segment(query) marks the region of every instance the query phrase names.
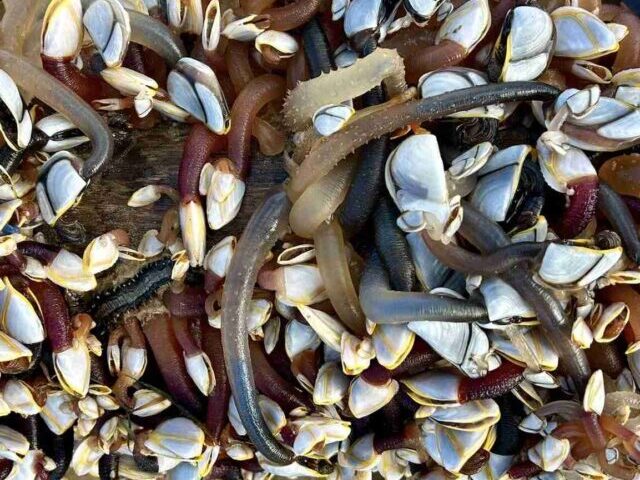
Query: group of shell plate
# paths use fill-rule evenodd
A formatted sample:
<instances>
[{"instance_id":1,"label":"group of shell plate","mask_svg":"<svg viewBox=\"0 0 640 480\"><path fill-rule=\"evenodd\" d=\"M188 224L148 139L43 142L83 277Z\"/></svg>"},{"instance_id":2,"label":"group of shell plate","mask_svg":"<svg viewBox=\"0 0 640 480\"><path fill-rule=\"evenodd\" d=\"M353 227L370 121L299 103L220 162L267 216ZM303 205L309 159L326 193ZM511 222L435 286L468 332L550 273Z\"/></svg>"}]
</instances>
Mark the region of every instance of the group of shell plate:
<instances>
[{"instance_id":1,"label":"group of shell plate","mask_svg":"<svg viewBox=\"0 0 640 480\"><path fill-rule=\"evenodd\" d=\"M598 0L194 0L4 0L0 32L0 479L121 478L265 480L271 477L384 480L637 479L640 471L640 240L640 3L604 3ZM131 193L127 207L145 209L165 196L168 207L157 227L136 239L104 217L104 233L93 239L67 215L101 179L104 167L123 163L136 138L180 122L188 128L176 180L137 178L147 186ZM256 159L288 174L286 181L266 192L252 192L251 162ZM247 225L233 225L247 191L261 202L246 213Z\"/></svg>"}]
</instances>

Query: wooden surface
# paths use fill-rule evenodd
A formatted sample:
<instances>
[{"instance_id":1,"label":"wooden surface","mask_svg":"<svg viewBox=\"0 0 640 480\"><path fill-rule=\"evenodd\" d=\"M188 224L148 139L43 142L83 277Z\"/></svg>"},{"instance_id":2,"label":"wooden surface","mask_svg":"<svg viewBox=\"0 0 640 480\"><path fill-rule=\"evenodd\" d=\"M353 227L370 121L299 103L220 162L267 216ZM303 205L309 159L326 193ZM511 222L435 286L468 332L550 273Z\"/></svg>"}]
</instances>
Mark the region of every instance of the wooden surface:
<instances>
[{"instance_id":1,"label":"wooden surface","mask_svg":"<svg viewBox=\"0 0 640 480\"><path fill-rule=\"evenodd\" d=\"M84 226L88 240L114 228L122 228L128 231L134 248L144 233L150 229L159 229L162 216L172 203L170 199L164 197L153 205L140 208L127 207L127 200L136 189L151 184L160 184L177 187L177 173L188 126L163 121L151 131L134 131L134 145L124 156L115 157L102 176L91 183L80 204L64 217L65 222L77 220ZM280 157L265 157L257 153L254 157L250 176L248 180L245 196L240 213L232 223L218 231L208 231L208 245L212 244L225 235L234 234L239 235L254 209L266 191L274 185L282 182L286 177Z\"/></svg>"}]
</instances>

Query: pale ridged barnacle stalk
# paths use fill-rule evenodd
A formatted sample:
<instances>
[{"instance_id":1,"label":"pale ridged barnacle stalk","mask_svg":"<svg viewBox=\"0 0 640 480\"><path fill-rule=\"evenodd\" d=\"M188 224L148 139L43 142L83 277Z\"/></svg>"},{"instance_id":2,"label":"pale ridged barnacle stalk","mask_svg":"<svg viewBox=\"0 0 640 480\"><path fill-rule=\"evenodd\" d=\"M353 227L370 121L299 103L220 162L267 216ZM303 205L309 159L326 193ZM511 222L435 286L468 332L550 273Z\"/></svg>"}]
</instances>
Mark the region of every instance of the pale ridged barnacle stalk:
<instances>
[{"instance_id":1,"label":"pale ridged barnacle stalk","mask_svg":"<svg viewBox=\"0 0 640 480\"><path fill-rule=\"evenodd\" d=\"M434 239L447 243L459 228L462 217L462 209L459 196L449 197L444 169L436 138L430 134L426 133L412 136L403 141L389 156L385 170L385 179L388 191L401 212L397 222L399 227L406 232L425 230Z\"/></svg>"},{"instance_id":2,"label":"pale ridged barnacle stalk","mask_svg":"<svg viewBox=\"0 0 640 480\"><path fill-rule=\"evenodd\" d=\"M225 97L215 74L207 65L192 58L184 57L179 60L167 78L167 89L172 100L175 104L189 113L195 118L205 123L210 130L219 135L225 135L230 129L230 114Z\"/></svg>"},{"instance_id":3,"label":"pale ridged barnacle stalk","mask_svg":"<svg viewBox=\"0 0 640 480\"><path fill-rule=\"evenodd\" d=\"M625 36L617 29L612 29L595 15L579 7L561 7L554 10L551 14L556 30L556 41L554 55L579 59L593 59L617 51L619 47L619 41Z\"/></svg>"},{"instance_id":4,"label":"pale ridged barnacle stalk","mask_svg":"<svg viewBox=\"0 0 640 480\"><path fill-rule=\"evenodd\" d=\"M70 152L60 151L53 155L41 169L36 187L36 192L38 203L43 219L48 223L53 225L65 212L78 203L88 183L79 173L82 167L82 161Z\"/></svg>"},{"instance_id":5,"label":"pale ridged barnacle stalk","mask_svg":"<svg viewBox=\"0 0 640 480\"><path fill-rule=\"evenodd\" d=\"M12 78L4 71L0 69L0 104L9 111L12 119L13 125L7 125L0 121L0 133L9 147L15 150L24 148L28 145L31 138L32 130L32 120L29 112Z\"/></svg>"},{"instance_id":6,"label":"pale ridged barnacle stalk","mask_svg":"<svg viewBox=\"0 0 640 480\"><path fill-rule=\"evenodd\" d=\"M493 155L481 169L477 172L478 182L470 198L471 204L494 221L504 221L518 186L523 164L534 150L528 145L516 145L499 151Z\"/></svg>"},{"instance_id":7,"label":"pale ridged barnacle stalk","mask_svg":"<svg viewBox=\"0 0 640 480\"><path fill-rule=\"evenodd\" d=\"M551 285L575 286L580 287L588 285L604 275L617 263L623 252L621 247L605 250L598 250L577 245L553 243L548 247L543 258L538 274L543 281Z\"/></svg>"},{"instance_id":8,"label":"pale ridged barnacle stalk","mask_svg":"<svg viewBox=\"0 0 640 480\"><path fill-rule=\"evenodd\" d=\"M91 3L85 11L83 17L83 23L95 46L98 50L107 67L120 67L127 51L131 29L128 14L123 5L116 0L98 0Z\"/></svg>"},{"instance_id":9,"label":"pale ridged barnacle stalk","mask_svg":"<svg viewBox=\"0 0 640 480\"><path fill-rule=\"evenodd\" d=\"M35 127L46 134L49 139L42 149L44 152L57 152L63 150L68 150L90 141L88 137L81 133L78 133L77 127L68 120L62 115L56 113L43 118L36 123Z\"/></svg>"},{"instance_id":10,"label":"pale ridged barnacle stalk","mask_svg":"<svg viewBox=\"0 0 640 480\"><path fill-rule=\"evenodd\" d=\"M516 7L508 13L499 36L494 47L488 70L493 81L512 81L533 80L543 73L551 60L554 43L554 27L552 19L546 11L541 8L526 5Z\"/></svg>"},{"instance_id":11,"label":"pale ridged barnacle stalk","mask_svg":"<svg viewBox=\"0 0 640 480\"><path fill-rule=\"evenodd\" d=\"M448 92L475 86L488 85L488 80L486 74L477 70L461 67L450 67L426 73L422 76L417 84L422 98L427 98ZM470 110L458 112L448 116L452 118L483 117L502 119L505 113L503 105L487 105L489 106L479 107Z\"/></svg>"}]
</instances>

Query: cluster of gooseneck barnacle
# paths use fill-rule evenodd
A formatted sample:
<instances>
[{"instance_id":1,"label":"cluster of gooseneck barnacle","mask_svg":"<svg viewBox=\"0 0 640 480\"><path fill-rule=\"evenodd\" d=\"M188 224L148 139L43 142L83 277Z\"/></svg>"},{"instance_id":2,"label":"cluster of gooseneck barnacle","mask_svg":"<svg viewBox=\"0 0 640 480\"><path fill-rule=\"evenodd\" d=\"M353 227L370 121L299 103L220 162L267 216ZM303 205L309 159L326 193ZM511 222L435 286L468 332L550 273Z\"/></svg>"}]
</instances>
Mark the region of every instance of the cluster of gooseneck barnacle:
<instances>
[{"instance_id":1,"label":"cluster of gooseneck barnacle","mask_svg":"<svg viewBox=\"0 0 640 480\"><path fill-rule=\"evenodd\" d=\"M636 478L640 472L640 272L640 187L640 29L639 6L576 0L564 4L551 0L164 0L4 0L0 40L0 479L107 478L231 479L276 477L482 479L514 478ZM135 245L121 228L66 247L46 242L52 227L69 241L75 233L64 217L122 146L130 132L172 122L189 124L176 184L151 184L132 193L128 206L142 209L166 195L172 202L157 230L147 231ZM242 207L256 140L260 151L290 175L266 194L244 228L207 248L207 236L232 222Z\"/></svg>"}]
</instances>

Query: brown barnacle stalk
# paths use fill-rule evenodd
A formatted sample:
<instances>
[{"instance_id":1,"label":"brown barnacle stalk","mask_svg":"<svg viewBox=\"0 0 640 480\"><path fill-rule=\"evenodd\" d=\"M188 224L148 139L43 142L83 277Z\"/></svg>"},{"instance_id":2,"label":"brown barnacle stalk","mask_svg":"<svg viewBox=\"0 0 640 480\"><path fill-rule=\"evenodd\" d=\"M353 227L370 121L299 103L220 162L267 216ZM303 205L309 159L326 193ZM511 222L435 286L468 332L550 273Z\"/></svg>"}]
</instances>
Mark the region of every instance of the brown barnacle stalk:
<instances>
[{"instance_id":1,"label":"brown barnacle stalk","mask_svg":"<svg viewBox=\"0 0 640 480\"><path fill-rule=\"evenodd\" d=\"M215 383L213 389L208 396L205 423L210 434L214 442L219 442L223 430L227 422L227 412L230 395L230 388L224 362L224 354L222 348L221 334L219 329L213 328L203 324L202 329L202 348L211 361Z\"/></svg>"},{"instance_id":2,"label":"brown barnacle stalk","mask_svg":"<svg viewBox=\"0 0 640 480\"><path fill-rule=\"evenodd\" d=\"M226 145L226 137L213 134L204 124L198 123L193 125L185 143L178 173L178 182L180 197L180 221L183 237L191 265L196 267L203 264L205 253L205 239L206 235L205 218L199 194L200 175L204 166L209 160L210 156L224 149Z\"/></svg>"},{"instance_id":3,"label":"brown barnacle stalk","mask_svg":"<svg viewBox=\"0 0 640 480\"><path fill-rule=\"evenodd\" d=\"M91 364L90 351L99 355L101 348L96 348L92 338L89 338L89 332L93 323L91 317L85 314L77 315L71 320L67 303L61 289L47 280L40 281L28 280L27 285L37 302L39 306L52 350L54 367L59 380L64 389L73 396L82 397L86 396L89 388Z\"/></svg>"},{"instance_id":4,"label":"brown barnacle stalk","mask_svg":"<svg viewBox=\"0 0 640 480\"><path fill-rule=\"evenodd\" d=\"M169 313L160 308L154 308L142 313L141 318L144 322L142 326L144 334L150 346L165 384L169 392L179 404L193 412L201 412L201 403L186 368L182 353L182 349L173 332L171 318Z\"/></svg>"},{"instance_id":5,"label":"brown barnacle stalk","mask_svg":"<svg viewBox=\"0 0 640 480\"><path fill-rule=\"evenodd\" d=\"M251 360L255 374L256 386L260 392L275 401L283 408L285 412L307 412L313 410L313 404L308 396L296 386L292 385L277 372L271 365L260 342L250 341Z\"/></svg>"},{"instance_id":6,"label":"brown barnacle stalk","mask_svg":"<svg viewBox=\"0 0 640 480\"><path fill-rule=\"evenodd\" d=\"M65 0L55 0L49 4L43 22L41 50L41 58L44 69L50 74L87 102L112 96L112 90L98 77L89 76L83 73L75 62L82 46L83 37L82 12L80 2Z\"/></svg>"},{"instance_id":7,"label":"brown barnacle stalk","mask_svg":"<svg viewBox=\"0 0 640 480\"><path fill-rule=\"evenodd\" d=\"M296 29L310 21L320 9L323 6L324 0L298 0L281 7L275 7L266 9L262 13L267 16L270 29L283 32Z\"/></svg>"},{"instance_id":8,"label":"brown barnacle stalk","mask_svg":"<svg viewBox=\"0 0 640 480\"><path fill-rule=\"evenodd\" d=\"M231 128L229 132L229 157L234 165L234 174L244 186L244 180L250 171L251 151L251 136L255 120L262 109L267 105L273 102L281 101L286 91L286 83L281 77L271 74L264 74L251 80L241 91L231 109Z\"/></svg>"},{"instance_id":9,"label":"brown barnacle stalk","mask_svg":"<svg viewBox=\"0 0 640 480\"><path fill-rule=\"evenodd\" d=\"M206 292L202 287L198 286L186 285L175 281L163 294L163 302L173 317L201 317L206 314L205 308Z\"/></svg>"},{"instance_id":10,"label":"brown barnacle stalk","mask_svg":"<svg viewBox=\"0 0 640 480\"><path fill-rule=\"evenodd\" d=\"M171 320L171 326L176 339L182 349L185 367L191 379L201 393L205 395L209 395L215 386L216 380L214 371L208 355L204 352L192 333L191 328L193 323L199 323L198 318L180 317L172 313Z\"/></svg>"}]
</instances>

